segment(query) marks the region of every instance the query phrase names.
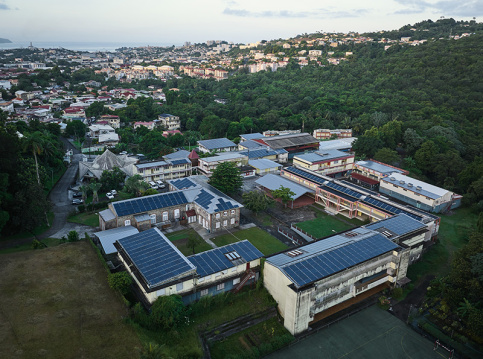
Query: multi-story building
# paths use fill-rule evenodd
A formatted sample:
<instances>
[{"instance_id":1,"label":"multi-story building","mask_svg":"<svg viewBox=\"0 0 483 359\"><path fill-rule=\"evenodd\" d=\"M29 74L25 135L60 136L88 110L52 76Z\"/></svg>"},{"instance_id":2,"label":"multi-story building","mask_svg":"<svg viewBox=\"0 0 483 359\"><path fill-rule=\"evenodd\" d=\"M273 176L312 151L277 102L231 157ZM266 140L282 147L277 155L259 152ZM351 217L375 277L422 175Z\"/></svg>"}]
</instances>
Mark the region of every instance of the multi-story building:
<instances>
[{"instance_id":1,"label":"multi-story building","mask_svg":"<svg viewBox=\"0 0 483 359\"><path fill-rule=\"evenodd\" d=\"M155 126L155 122L153 121L146 122L140 121L134 123L133 128L136 129L142 126L143 126L150 130L153 130Z\"/></svg>"},{"instance_id":2,"label":"multi-story building","mask_svg":"<svg viewBox=\"0 0 483 359\"><path fill-rule=\"evenodd\" d=\"M421 243L426 228L423 224L407 216L401 215L382 222L379 226L371 225L357 228L304 245L287 250L282 253L268 257L264 265L264 285L278 303L278 309L284 320L284 326L293 334L298 334L308 329L310 325L385 289L401 285L407 282L406 274L411 255L413 242Z\"/></svg>"},{"instance_id":3,"label":"multi-story building","mask_svg":"<svg viewBox=\"0 0 483 359\"><path fill-rule=\"evenodd\" d=\"M100 121L107 121L108 125L115 129L120 128L120 120L119 116L111 115L102 115L99 120Z\"/></svg>"},{"instance_id":4,"label":"multi-story building","mask_svg":"<svg viewBox=\"0 0 483 359\"><path fill-rule=\"evenodd\" d=\"M336 129L332 130L328 129L315 129L312 136L319 140L326 140L330 139L334 137L341 138L347 138L352 137L352 129Z\"/></svg>"},{"instance_id":5,"label":"multi-story building","mask_svg":"<svg viewBox=\"0 0 483 359\"><path fill-rule=\"evenodd\" d=\"M281 149L285 149L288 153L289 159L294 157L294 155L308 151L316 151L319 147L319 141L309 134L307 133L296 133L294 134L282 135L278 135L270 137L257 139L252 140L265 145L275 150ZM265 137L267 132L264 132Z\"/></svg>"},{"instance_id":6,"label":"multi-story building","mask_svg":"<svg viewBox=\"0 0 483 359\"><path fill-rule=\"evenodd\" d=\"M354 165L353 170L351 174L351 181L358 184L371 189L377 189L382 178L386 177L394 173L398 173L406 175L409 173L408 171L373 160L360 161L357 161Z\"/></svg>"},{"instance_id":7,"label":"multi-story building","mask_svg":"<svg viewBox=\"0 0 483 359\"><path fill-rule=\"evenodd\" d=\"M89 134L91 138L95 138L99 139L100 135L107 134L115 134L115 129L108 125L100 125L97 124L89 126Z\"/></svg>"},{"instance_id":8,"label":"multi-story building","mask_svg":"<svg viewBox=\"0 0 483 359\"><path fill-rule=\"evenodd\" d=\"M233 152L229 152L227 153L222 153L218 155L203 158L199 158L198 163L198 168L204 175L210 176L213 172L221 163L230 162L235 163L237 167L248 164L248 156L239 153Z\"/></svg>"},{"instance_id":9,"label":"multi-story building","mask_svg":"<svg viewBox=\"0 0 483 359\"><path fill-rule=\"evenodd\" d=\"M173 223L179 221L185 221L185 223L198 223L209 232L217 232L227 228L235 228L239 226L241 204L220 192L202 180L197 180L195 175L190 178L186 178L169 181L170 192L109 203L107 209L99 213L100 229L105 230L118 227L132 225L142 231L155 226L169 227Z\"/></svg>"},{"instance_id":10,"label":"multi-story building","mask_svg":"<svg viewBox=\"0 0 483 359\"><path fill-rule=\"evenodd\" d=\"M219 138L217 139L205 140L197 141L199 149L202 153L208 153L213 151L220 152L228 152L237 150L237 145L231 141L226 138Z\"/></svg>"},{"instance_id":11,"label":"multi-story building","mask_svg":"<svg viewBox=\"0 0 483 359\"><path fill-rule=\"evenodd\" d=\"M352 170L354 162L355 155L337 150L329 150L324 152L317 152L295 155L293 159L293 164L302 168L317 172L324 175L330 175L339 177L345 175L347 172Z\"/></svg>"},{"instance_id":12,"label":"multi-story building","mask_svg":"<svg viewBox=\"0 0 483 359\"><path fill-rule=\"evenodd\" d=\"M181 125L179 117L169 114L162 114L158 116L158 120L162 122L160 123L168 130L176 130L181 128Z\"/></svg>"},{"instance_id":13,"label":"multi-story building","mask_svg":"<svg viewBox=\"0 0 483 359\"><path fill-rule=\"evenodd\" d=\"M192 171L192 162L187 158L178 158L176 159L167 159L163 161L158 161L142 163L138 163L135 167L136 173L142 176L144 181L147 182L160 180L162 181L190 176Z\"/></svg>"},{"instance_id":14,"label":"multi-story building","mask_svg":"<svg viewBox=\"0 0 483 359\"><path fill-rule=\"evenodd\" d=\"M188 304L204 297L220 294L229 291L238 291L245 285L258 280L260 271L260 259L264 255L247 240L238 242L186 257L173 244L159 229L155 228L120 239L114 244L118 252L118 256L127 271L133 278L136 285L143 295L143 302L149 306L159 297L176 294L181 296L184 303Z\"/></svg>"},{"instance_id":15,"label":"multi-story building","mask_svg":"<svg viewBox=\"0 0 483 359\"><path fill-rule=\"evenodd\" d=\"M399 173L394 173L381 179L379 190L381 193L389 195L411 205L429 212L440 213L459 207L461 204L462 196L447 190L404 175Z\"/></svg>"}]
</instances>

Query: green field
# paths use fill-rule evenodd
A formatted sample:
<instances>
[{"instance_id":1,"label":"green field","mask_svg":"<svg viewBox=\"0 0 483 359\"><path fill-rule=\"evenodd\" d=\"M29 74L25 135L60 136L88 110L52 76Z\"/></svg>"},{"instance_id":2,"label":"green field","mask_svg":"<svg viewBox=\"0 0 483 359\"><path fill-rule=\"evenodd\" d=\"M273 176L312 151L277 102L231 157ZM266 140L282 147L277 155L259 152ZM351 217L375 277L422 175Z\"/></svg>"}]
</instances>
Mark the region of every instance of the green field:
<instances>
[{"instance_id":1,"label":"green field","mask_svg":"<svg viewBox=\"0 0 483 359\"><path fill-rule=\"evenodd\" d=\"M176 247L186 256L192 255L193 251L191 247L188 247L188 238L195 238L200 240L200 244L195 247L195 254L206 251L213 248L201 238L195 230L191 229L187 229L179 231L166 234L167 238L171 240Z\"/></svg>"},{"instance_id":2,"label":"green field","mask_svg":"<svg viewBox=\"0 0 483 359\"><path fill-rule=\"evenodd\" d=\"M221 246L247 239L251 243L259 250L265 255L270 255L279 252L288 248L286 245L268 233L257 227L254 227L242 230L236 232L222 235L221 235L211 239L217 246Z\"/></svg>"},{"instance_id":3,"label":"green field","mask_svg":"<svg viewBox=\"0 0 483 359\"><path fill-rule=\"evenodd\" d=\"M412 281L417 281L426 275L446 275L450 269L450 263L454 252L459 249L467 242L468 234L476 227L477 215L468 208L461 208L456 210L450 215L441 215L441 221L438 238L438 242L433 246L429 250L423 257L422 260L412 265L408 269L408 276Z\"/></svg>"},{"instance_id":4,"label":"green field","mask_svg":"<svg viewBox=\"0 0 483 359\"><path fill-rule=\"evenodd\" d=\"M98 227L99 225L99 215L95 213L81 213L76 215L75 215L68 218L68 222L76 223L86 225L93 227Z\"/></svg>"},{"instance_id":5,"label":"green field","mask_svg":"<svg viewBox=\"0 0 483 359\"><path fill-rule=\"evenodd\" d=\"M295 225L306 232L318 239L327 236L347 230L353 227L334 216L318 211L317 218L307 221L296 223ZM359 225L363 224L361 221Z\"/></svg>"},{"instance_id":6,"label":"green field","mask_svg":"<svg viewBox=\"0 0 483 359\"><path fill-rule=\"evenodd\" d=\"M268 356L267 358L276 359L318 358L331 359L381 359L386 358L439 359L448 357L448 353L442 350L433 351L434 342L422 337L411 329L404 323L386 311L382 310L375 305L311 335L297 344Z\"/></svg>"}]
</instances>

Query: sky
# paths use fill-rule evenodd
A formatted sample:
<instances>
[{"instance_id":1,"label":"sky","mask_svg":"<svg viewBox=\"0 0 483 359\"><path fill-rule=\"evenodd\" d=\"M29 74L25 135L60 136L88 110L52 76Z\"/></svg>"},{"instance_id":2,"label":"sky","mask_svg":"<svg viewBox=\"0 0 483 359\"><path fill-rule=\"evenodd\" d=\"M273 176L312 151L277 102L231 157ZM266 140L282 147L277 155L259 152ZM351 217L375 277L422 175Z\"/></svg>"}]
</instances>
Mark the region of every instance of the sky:
<instances>
[{"instance_id":1,"label":"sky","mask_svg":"<svg viewBox=\"0 0 483 359\"><path fill-rule=\"evenodd\" d=\"M479 23L483 15L483 0L335 0L198 0L84 0L80 1L66 0L0 0L0 38L7 38L14 42L27 41L102 42L134 42L147 44L181 44L187 41L194 43L209 40L223 40L241 43L292 37L302 33L327 32L359 32L397 29L405 25L429 19L436 21L442 16L459 20L471 20L474 16Z\"/></svg>"}]
</instances>

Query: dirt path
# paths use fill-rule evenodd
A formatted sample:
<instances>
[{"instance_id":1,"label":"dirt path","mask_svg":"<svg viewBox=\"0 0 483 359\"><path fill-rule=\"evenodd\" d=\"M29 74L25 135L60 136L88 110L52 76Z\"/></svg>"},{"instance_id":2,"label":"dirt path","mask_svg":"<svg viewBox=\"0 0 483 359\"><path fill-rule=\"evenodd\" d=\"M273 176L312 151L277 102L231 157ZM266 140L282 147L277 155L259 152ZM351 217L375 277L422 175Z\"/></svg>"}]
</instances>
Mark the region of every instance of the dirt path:
<instances>
[{"instance_id":1,"label":"dirt path","mask_svg":"<svg viewBox=\"0 0 483 359\"><path fill-rule=\"evenodd\" d=\"M427 288L429 284L435 277L434 275L426 275L414 289L402 300L393 305L393 313L396 317L405 322L407 321L409 314L410 308L419 308L422 304Z\"/></svg>"}]
</instances>

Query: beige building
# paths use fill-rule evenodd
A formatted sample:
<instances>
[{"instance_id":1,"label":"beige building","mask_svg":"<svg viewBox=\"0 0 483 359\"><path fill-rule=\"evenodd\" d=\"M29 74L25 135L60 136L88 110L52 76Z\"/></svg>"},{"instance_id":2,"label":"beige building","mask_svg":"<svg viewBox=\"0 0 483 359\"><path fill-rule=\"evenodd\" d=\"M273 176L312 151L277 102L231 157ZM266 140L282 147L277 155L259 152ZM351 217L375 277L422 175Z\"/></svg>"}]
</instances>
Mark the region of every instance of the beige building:
<instances>
[{"instance_id":1,"label":"beige building","mask_svg":"<svg viewBox=\"0 0 483 359\"><path fill-rule=\"evenodd\" d=\"M204 175L210 176L219 164L227 162L231 162L235 163L237 167L248 164L248 156L239 153L229 152L227 153L222 153L218 155L212 156L210 157L200 158L198 164L198 168Z\"/></svg>"},{"instance_id":2,"label":"beige building","mask_svg":"<svg viewBox=\"0 0 483 359\"><path fill-rule=\"evenodd\" d=\"M192 171L192 163L189 159L185 158L181 158L169 160L141 163L136 164L135 169L135 174L140 174L145 182L154 181L162 181L190 176Z\"/></svg>"},{"instance_id":3,"label":"beige building","mask_svg":"<svg viewBox=\"0 0 483 359\"><path fill-rule=\"evenodd\" d=\"M181 128L181 125L179 117L177 116L172 115L168 114L162 114L158 116L158 119L164 127L168 130L176 130Z\"/></svg>"},{"instance_id":4,"label":"beige building","mask_svg":"<svg viewBox=\"0 0 483 359\"><path fill-rule=\"evenodd\" d=\"M352 137L352 129L336 129L332 130L328 129L315 129L312 136L319 140L327 140L333 138L331 137L344 138L348 138Z\"/></svg>"},{"instance_id":5,"label":"beige building","mask_svg":"<svg viewBox=\"0 0 483 359\"><path fill-rule=\"evenodd\" d=\"M335 175L339 176L345 174L353 169L354 159L354 155L350 153L337 150L327 150L323 152L318 151L310 153L295 155L293 159L293 164L302 168L317 172L324 175Z\"/></svg>"}]
</instances>

